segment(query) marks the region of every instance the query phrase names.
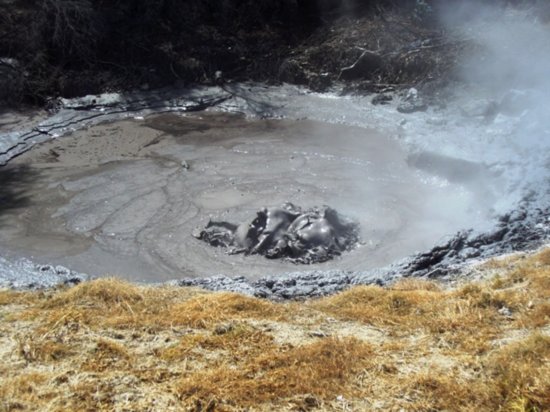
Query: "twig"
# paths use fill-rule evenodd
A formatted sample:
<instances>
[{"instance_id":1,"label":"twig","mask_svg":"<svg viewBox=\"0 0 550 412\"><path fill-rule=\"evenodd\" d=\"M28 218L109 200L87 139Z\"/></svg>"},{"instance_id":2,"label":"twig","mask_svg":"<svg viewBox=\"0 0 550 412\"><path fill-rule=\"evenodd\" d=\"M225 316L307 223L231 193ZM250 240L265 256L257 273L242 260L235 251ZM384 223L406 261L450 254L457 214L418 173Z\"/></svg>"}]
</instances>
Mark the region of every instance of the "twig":
<instances>
[{"instance_id":1,"label":"twig","mask_svg":"<svg viewBox=\"0 0 550 412\"><path fill-rule=\"evenodd\" d=\"M379 49L378 51L374 51L361 48L358 46L355 47L364 50L357 60L351 65L343 68L340 71L339 76L338 74L337 80L341 80L340 79L344 71L346 71L353 70L360 61L368 54L372 54L377 56L380 57L378 53Z\"/></svg>"}]
</instances>

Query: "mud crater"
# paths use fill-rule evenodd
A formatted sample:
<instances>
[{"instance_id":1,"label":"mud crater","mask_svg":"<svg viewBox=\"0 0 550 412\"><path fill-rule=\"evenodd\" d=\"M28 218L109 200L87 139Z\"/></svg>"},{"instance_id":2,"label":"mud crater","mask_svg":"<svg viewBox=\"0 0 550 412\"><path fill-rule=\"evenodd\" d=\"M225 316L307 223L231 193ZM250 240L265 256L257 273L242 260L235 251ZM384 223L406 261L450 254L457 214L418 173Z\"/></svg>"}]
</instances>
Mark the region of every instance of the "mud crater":
<instances>
[{"instance_id":1,"label":"mud crater","mask_svg":"<svg viewBox=\"0 0 550 412\"><path fill-rule=\"evenodd\" d=\"M456 163L452 179L437 171L437 159L430 155L412 155L394 138L369 129L304 120L249 120L239 115L204 112L192 115L164 114L97 125L40 145L11 161L6 170L25 170L34 177L18 188L18 195L26 200L1 211L0 247L14 256L28 257L66 266L93 275L116 275L133 280L161 281L184 276L240 275L252 279L269 274L281 274L296 270L295 263L287 260L271 260L255 254L228 254L192 236L193 231L205 227L209 221L252 222L262 208L275 208L289 201L306 209L327 204L358 224L357 237L363 240L358 248L344 247L347 252L330 260L301 257L317 269L364 270L380 267L432 246L446 236L466 227L480 227L488 221L498 184L478 165ZM482 179L472 178L472 173L482 175Z\"/></svg>"}]
</instances>

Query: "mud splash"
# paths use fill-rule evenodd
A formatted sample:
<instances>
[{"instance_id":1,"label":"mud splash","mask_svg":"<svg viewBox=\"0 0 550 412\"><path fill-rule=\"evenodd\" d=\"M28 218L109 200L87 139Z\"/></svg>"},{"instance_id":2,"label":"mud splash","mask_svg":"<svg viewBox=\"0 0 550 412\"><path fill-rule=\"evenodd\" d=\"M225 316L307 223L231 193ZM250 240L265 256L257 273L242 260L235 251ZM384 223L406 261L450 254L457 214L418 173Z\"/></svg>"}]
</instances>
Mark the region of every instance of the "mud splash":
<instances>
[{"instance_id":1,"label":"mud splash","mask_svg":"<svg viewBox=\"0 0 550 412\"><path fill-rule=\"evenodd\" d=\"M358 226L340 215L331 207L313 208L305 211L291 203L286 203L281 207L262 208L252 222L238 225L227 222L209 222L205 228L194 236L206 242L212 246L228 248L230 254L243 253L247 255L254 254L259 254L271 259L285 259L295 263L309 264L325 262L350 250L358 243Z\"/></svg>"}]
</instances>

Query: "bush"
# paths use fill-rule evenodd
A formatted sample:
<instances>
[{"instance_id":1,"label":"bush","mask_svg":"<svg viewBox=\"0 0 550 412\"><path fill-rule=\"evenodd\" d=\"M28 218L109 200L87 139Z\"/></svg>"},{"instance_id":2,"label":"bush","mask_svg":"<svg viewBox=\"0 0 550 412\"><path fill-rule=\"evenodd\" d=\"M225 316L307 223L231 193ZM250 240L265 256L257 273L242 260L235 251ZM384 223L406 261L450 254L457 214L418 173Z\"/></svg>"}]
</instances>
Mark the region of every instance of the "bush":
<instances>
[{"instance_id":1,"label":"bush","mask_svg":"<svg viewBox=\"0 0 550 412\"><path fill-rule=\"evenodd\" d=\"M46 50L54 61L59 61L65 64L71 61L93 63L96 53L96 47L102 33L100 25L100 17L94 8L90 0L43 0L40 8L37 12L36 24L33 31L34 39L34 48Z\"/></svg>"}]
</instances>

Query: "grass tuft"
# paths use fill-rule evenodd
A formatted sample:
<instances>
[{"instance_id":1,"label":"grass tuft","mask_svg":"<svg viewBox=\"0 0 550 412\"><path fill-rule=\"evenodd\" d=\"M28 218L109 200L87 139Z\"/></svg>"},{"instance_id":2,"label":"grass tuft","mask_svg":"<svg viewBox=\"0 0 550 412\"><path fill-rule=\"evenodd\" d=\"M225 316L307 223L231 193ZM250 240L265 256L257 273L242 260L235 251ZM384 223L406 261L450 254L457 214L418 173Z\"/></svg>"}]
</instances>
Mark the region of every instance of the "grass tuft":
<instances>
[{"instance_id":1,"label":"grass tuft","mask_svg":"<svg viewBox=\"0 0 550 412\"><path fill-rule=\"evenodd\" d=\"M144 298L138 287L124 281L113 278L100 279L82 283L74 287L66 289L44 302L42 306L45 309L63 308L73 306L95 306L104 307L113 305L132 304L143 301Z\"/></svg>"},{"instance_id":2,"label":"grass tuft","mask_svg":"<svg viewBox=\"0 0 550 412\"><path fill-rule=\"evenodd\" d=\"M486 366L496 393L501 398L500 403L505 405L505 409L512 411L521 406L520 410L531 411L538 411L549 410L550 406L550 337L535 333L525 339L499 351L489 358Z\"/></svg>"},{"instance_id":3,"label":"grass tuft","mask_svg":"<svg viewBox=\"0 0 550 412\"><path fill-rule=\"evenodd\" d=\"M30 303L37 296L34 294L32 294L10 290L0 290L0 306L5 306L15 304L23 304Z\"/></svg>"},{"instance_id":4,"label":"grass tuft","mask_svg":"<svg viewBox=\"0 0 550 412\"><path fill-rule=\"evenodd\" d=\"M203 333L188 335L184 337L176 344L161 352L160 357L164 360L168 361L181 360L192 357L199 358L203 356L205 351L213 352L220 351L226 351L231 357L249 356L255 352L262 351L273 348L273 338L269 335L258 330L248 325L242 324L230 325L227 332L220 334L215 332L208 334Z\"/></svg>"},{"instance_id":5,"label":"grass tuft","mask_svg":"<svg viewBox=\"0 0 550 412\"><path fill-rule=\"evenodd\" d=\"M428 281L423 279L413 278L406 278L396 282L390 289L401 291L419 291L423 290L426 291L437 292L441 291L441 287L436 283L432 281Z\"/></svg>"},{"instance_id":6,"label":"grass tuft","mask_svg":"<svg viewBox=\"0 0 550 412\"><path fill-rule=\"evenodd\" d=\"M97 342L94 348L89 352L87 357L82 366L82 370L92 372L102 372L109 369L115 369L119 370L129 368L132 357L126 347L125 347L119 343L107 339L101 338Z\"/></svg>"},{"instance_id":7,"label":"grass tuft","mask_svg":"<svg viewBox=\"0 0 550 412\"><path fill-rule=\"evenodd\" d=\"M63 343L57 342L47 339L42 339L37 341L30 339L26 339L23 341L18 341L19 355L28 362L34 362L38 361L47 362L52 362L59 361L68 356L74 355L74 351L67 345Z\"/></svg>"},{"instance_id":8,"label":"grass tuft","mask_svg":"<svg viewBox=\"0 0 550 412\"><path fill-rule=\"evenodd\" d=\"M237 319L255 318L270 319L283 319L287 310L282 305L278 305L274 303L233 293L217 293L196 297L173 307L171 320L172 324L182 325L200 328L204 328L220 322Z\"/></svg>"}]
</instances>

